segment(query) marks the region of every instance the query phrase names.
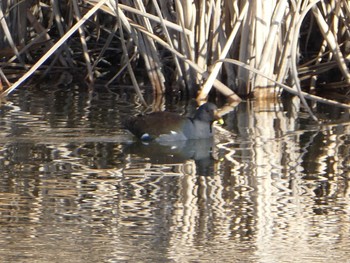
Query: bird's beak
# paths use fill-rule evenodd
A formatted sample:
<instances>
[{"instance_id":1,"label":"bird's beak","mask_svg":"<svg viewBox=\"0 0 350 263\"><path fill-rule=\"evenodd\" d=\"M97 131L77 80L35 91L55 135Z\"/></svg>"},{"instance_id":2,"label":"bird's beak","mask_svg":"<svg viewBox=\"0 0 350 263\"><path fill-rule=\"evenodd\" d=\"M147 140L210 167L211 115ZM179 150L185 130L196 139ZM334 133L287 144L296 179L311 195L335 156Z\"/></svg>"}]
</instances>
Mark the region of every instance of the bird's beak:
<instances>
[{"instance_id":1,"label":"bird's beak","mask_svg":"<svg viewBox=\"0 0 350 263\"><path fill-rule=\"evenodd\" d=\"M224 124L224 120L221 118L220 118L216 120L215 119L214 124L223 125Z\"/></svg>"},{"instance_id":2,"label":"bird's beak","mask_svg":"<svg viewBox=\"0 0 350 263\"><path fill-rule=\"evenodd\" d=\"M221 118L217 120L214 122L220 125L223 125L224 124L224 120Z\"/></svg>"},{"instance_id":3,"label":"bird's beak","mask_svg":"<svg viewBox=\"0 0 350 263\"><path fill-rule=\"evenodd\" d=\"M216 112L215 110L214 114L216 121L215 119L214 124L216 124L223 125L224 123L224 121L217 110Z\"/></svg>"}]
</instances>

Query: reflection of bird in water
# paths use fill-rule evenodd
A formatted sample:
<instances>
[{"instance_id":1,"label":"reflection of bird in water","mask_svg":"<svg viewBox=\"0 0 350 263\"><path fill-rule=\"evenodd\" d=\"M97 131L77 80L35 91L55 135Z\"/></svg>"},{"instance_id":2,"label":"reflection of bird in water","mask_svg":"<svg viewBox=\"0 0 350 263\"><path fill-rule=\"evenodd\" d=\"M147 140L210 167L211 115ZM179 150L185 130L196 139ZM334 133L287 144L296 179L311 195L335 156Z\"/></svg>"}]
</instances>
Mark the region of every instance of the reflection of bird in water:
<instances>
[{"instance_id":1,"label":"reflection of bird in water","mask_svg":"<svg viewBox=\"0 0 350 263\"><path fill-rule=\"evenodd\" d=\"M177 141L159 143L155 142L150 142L146 144L143 142L135 142L126 146L124 149L124 153L131 154L144 158L149 162L153 164L159 164L170 165L183 163L184 164L190 160L194 160L195 167L191 168L196 170L196 175L211 175L213 166L215 159L212 157L213 139L200 139L196 140Z\"/></svg>"}]
</instances>

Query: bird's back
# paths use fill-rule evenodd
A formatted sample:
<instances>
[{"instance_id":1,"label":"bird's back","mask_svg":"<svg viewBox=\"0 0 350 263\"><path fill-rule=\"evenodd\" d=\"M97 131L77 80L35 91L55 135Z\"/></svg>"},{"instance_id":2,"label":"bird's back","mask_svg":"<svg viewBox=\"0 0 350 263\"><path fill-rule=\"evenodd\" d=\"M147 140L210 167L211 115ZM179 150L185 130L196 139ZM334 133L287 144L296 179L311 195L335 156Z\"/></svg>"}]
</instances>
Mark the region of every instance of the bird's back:
<instances>
[{"instance_id":1,"label":"bird's back","mask_svg":"<svg viewBox=\"0 0 350 263\"><path fill-rule=\"evenodd\" d=\"M164 140L177 140L186 139L183 134L183 129L189 125L190 119L186 117L170 112L154 112L149 114L145 115L138 116L130 118L124 122L125 127L138 138L144 140L155 140L163 137ZM168 136L165 139L164 136Z\"/></svg>"}]
</instances>

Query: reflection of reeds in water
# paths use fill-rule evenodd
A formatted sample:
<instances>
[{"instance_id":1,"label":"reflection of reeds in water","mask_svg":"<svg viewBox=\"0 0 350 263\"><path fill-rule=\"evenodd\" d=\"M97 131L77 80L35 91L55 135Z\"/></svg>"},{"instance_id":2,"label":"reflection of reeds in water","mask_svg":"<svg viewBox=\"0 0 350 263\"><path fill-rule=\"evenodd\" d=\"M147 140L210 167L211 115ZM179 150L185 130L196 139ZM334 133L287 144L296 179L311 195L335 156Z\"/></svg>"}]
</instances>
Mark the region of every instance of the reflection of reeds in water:
<instances>
[{"instance_id":1,"label":"reflection of reeds in water","mask_svg":"<svg viewBox=\"0 0 350 263\"><path fill-rule=\"evenodd\" d=\"M27 143L36 150L22 156L14 156L19 146L7 144L1 153L6 162L1 179L2 193L0 199L3 226L8 225L17 227L17 221L33 235L39 235L45 226L49 228L50 238L59 237L64 233L73 238L75 233L67 234L74 229L78 231L79 240L87 235L94 240L101 236L105 245L120 253L120 247L130 246L127 251L136 253L140 247L149 249L151 242L167 250L167 256L179 262L192 258L196 259L218 254L228 262L240 252L239 259L256 257L270 259L272 255L280 262L285 258L285 246L291 246L301 252L296 257L304 258L312 252L318 251L315 244L348 245L348 218L349 188L347 184L349 152L345 142L349 142L348 128L335 127L321 132L308 131L316 136L307 136L307 132L286 133L286 126L280 126L277 133L262 132L269 124L287 122L283 114L277 115L272 110L267 113L257 111L246 128L250 130L250 134L240 135L227 142L225 151L230 151L229 157L219 163L220 172L207 177L184 173L169 165L161 166L150 164L137 158L123 159L125 167L112 169L95 168L100 158L110 159L110 155L115 156L115 151L98 151L98 144L80 145L60 144L55 147L43 145L39 148ZM30 155L46 157L44 165L41 159L34 162L29 159ZM262 119L263 115L276 121L254 122L254 118ZM36 173L28 173L29 168ZM19 194L6 194L11 191ZM63 244L60 238L57 244ZM26 220L24 225L20 220Z\"/></svg>"},{"instance_id":2,"label":"reflection of reeds in water","mask_svg":"<svg viewBox=\"0 0 350 263\"><path fill-rule=\"evenodd\" d=\"M286 0L280 1L186 1L174 0L145 2L140 0L104 1L88 0L81 3L75 0L66 5L59 5L54 1L52 5L39 5L24 1L13 6L5 2L0 8L2 39L0 39L0 47L10 46L1 53L3 60L1 73L2 79L6 82L13 61L17 61L16 66L26 67L30 64L37 63L3 95L8 94L32 74L55 52L55 56L48 68L58 64L66 68L85 68L87 79L91 82L97 76L106 73L103 65L120 68L114 72L127 71L141 98L141 95L134 72L137 57L142 57L146 72L156 94L162 94L168 89L182 90L186 88L192 96L200 88L199 99L205 99L213 86L226 96L234 100L240 100L232 91L244 95L253 93L259 97L277 96L275 82L283 83L288 78L293 86L299 83L296 61L301 58L301 67L302 79L311 80L311 86L315 87L318 74L333 69L338 76L334 87L347 87L350 80L350 74L346 65L348 36L346 28L346 15L349 9L347 1L312 1L290 2ZM226 59L235 59L258 71L259 75L241 65L233 65ZM119 56L116 64L112 64L111 49L118 45ZM74 35L74 40L69 39L77 30L79 34ZM120 39L115 41L116 34Z\"/></svg>"},{"instance_id":3,"label":"reflection of reeds in water","mask_svg":"<svg viewBox=\"0 0 350 263\"><path fill-rule=\"evenodd\" d=\"M332 242L338 239L336 232L345 233L349 228L336 227L332 229L324 227L330 219L345 223L344 219L340 214L338 205L348 199L349 188L346 182L349 175L348 169L344 167L349 154L342 154L349 149L343 143L347 133L348 127L329 126L322 130L318 130L306 132L287 132L295 129L293 121L272 108L263 110L256 108L254 113L249 120L244 115L248 110L238 108L238 112L242 111L245 129L242 128L243 123L237 123L239 134L234 140L220 143L218 147L225 150L227 162L221 165L228 165L231 169L224 168L223 195L226 189L230 189L230 197L238 203L243 197L250 203L251 215L255 218L254 225L251 230L256 239L257 254L262 255L271 260L271 254L277 261L284 256L279 252L285 239L296 243L296 247L307 247L312 249L309 243L310 235L320 234L322 242ZM304 251L298 257L302 257L311 251ZM318 216L324 217L320 222ZM344 147L339 147L341 143Z\"/></svg>"}]
</instances>

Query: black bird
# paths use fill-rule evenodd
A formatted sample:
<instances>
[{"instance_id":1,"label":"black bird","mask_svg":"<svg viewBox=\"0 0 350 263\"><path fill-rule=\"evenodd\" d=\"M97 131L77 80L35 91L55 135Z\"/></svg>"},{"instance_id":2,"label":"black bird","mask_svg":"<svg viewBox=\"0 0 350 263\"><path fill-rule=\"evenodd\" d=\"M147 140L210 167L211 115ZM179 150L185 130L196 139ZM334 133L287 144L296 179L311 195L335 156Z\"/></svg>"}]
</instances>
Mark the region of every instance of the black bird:
<instances>
[{"instance_id":1,"label":"black bird","mask_svg":"<svg viewBox=\"0 0 350 263\"><path fill-rule=\"evenodd\" d=\"M164 142L211 138L213 135L212 123L216 120L222 121L218 114L216 105L212 103L205 103L198 108L193 118L182 116L178 114L170 112L155 112L145 115L141 115L127 119L124 124L127 129L138 138L143 141L149 141Z\"/></svg>"}]
</instances>

